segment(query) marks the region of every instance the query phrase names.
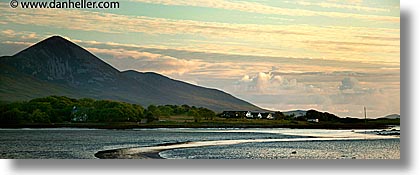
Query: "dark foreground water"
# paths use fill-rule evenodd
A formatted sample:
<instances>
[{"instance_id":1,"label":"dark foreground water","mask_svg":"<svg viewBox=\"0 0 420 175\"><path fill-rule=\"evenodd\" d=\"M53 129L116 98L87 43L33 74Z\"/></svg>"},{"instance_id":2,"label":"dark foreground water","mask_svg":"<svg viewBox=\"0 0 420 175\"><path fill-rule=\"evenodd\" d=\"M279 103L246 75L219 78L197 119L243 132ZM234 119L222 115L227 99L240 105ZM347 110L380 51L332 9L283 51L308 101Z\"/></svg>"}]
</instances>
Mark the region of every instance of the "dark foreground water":
<instances>
[{"instance_id":1,"label":"dark foreground water","mask_svg":"<svg viewBox=\"0 0 420 175\"><path fill-rule=\"evenodd\" d=\"M109 130L87 129L0 129L0 158L21 159L47 159L51 158L66 159L95 159L95 152L124 148L152 148L157 145L174 143L191 142L190 148L177 148L176 144L173 149L164 150L158 154L163 158L172 159L295 159L367 159L400 159L400 142L399 137L391 136L380 136L340 130L315 130L293 129L156 129L134 130Z\"/></svg>"}]
</instances>

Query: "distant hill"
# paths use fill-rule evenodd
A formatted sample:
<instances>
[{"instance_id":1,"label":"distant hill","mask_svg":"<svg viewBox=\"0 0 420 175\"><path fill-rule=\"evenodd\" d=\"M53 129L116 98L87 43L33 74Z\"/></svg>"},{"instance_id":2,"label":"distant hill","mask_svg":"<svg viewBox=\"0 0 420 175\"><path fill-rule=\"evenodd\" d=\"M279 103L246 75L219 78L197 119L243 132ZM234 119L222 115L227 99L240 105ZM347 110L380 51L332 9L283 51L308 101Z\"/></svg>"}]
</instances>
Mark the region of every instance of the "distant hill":
<instances>
[{"instance_id":1,"label":"distant hill","mask_svg":"<svg viewBox=\"0 0 420 175\"><path fill-rule=\"evenodd\" d=\"M392 115L388 115L384 117L380 117L382 118L391 119L400 119L400 115L398 114L390 114Z\"/></svg>"},{"instance_id":2,"label":"distant hill","mask_svg":"<svg viewBox=\"0 0 420 175\"><path fill-rule=\"evenodd\" d=\"M298 117L305 116L307 111L303 110L292 110L294 111L290 111L282 112L282 113L287 116L292 116L292 115L296 118Z\"/></svg>"},{"instance_id":3,"label":"distant hill","mask_svg":"<svg viewBox=\"0 0 420 175\"><path fill-rule=\"evenodd\" d=\"M263 110L256 106L222 91L198 86L169 78L160 74L148 72L126 71L121 72L81 47L59 36L53 36L42 41L12 56L6 56L0 57L0 101L15 101L26 100L53 95L62 95L75 98L80 98L87 97L97 99L109 99L139 104L146 106L153 104L158 105L170 104L179 105L188 104L186 105L204 107L217 111L228 110Z\"/></svg>"}]
</instances>

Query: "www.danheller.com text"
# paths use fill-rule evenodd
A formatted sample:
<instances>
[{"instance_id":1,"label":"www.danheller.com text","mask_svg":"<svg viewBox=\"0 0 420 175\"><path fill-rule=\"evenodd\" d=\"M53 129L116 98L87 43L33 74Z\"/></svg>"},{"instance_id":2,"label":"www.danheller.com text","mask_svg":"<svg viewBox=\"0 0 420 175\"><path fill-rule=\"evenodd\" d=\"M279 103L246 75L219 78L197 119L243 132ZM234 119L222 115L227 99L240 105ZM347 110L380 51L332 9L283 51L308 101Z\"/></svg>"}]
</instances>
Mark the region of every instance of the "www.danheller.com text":
<instances>
[{"instance_id":1,"label":"www.danheller.com text","mask_svg":"<svg viewBox=\"0 0 420 175\"><path fill-rule=\"evenodd\" d=\"M55 9L53 8L60 9L92 9L96 8L101 9L116 9L120 8L120 3L115 1L101 1L79 0L60 0L38 1L25 1L11 0L10 3L10 7L13 8L18 8L19 6L24 9L42 8Z\"/></svg>"}]
</instances>

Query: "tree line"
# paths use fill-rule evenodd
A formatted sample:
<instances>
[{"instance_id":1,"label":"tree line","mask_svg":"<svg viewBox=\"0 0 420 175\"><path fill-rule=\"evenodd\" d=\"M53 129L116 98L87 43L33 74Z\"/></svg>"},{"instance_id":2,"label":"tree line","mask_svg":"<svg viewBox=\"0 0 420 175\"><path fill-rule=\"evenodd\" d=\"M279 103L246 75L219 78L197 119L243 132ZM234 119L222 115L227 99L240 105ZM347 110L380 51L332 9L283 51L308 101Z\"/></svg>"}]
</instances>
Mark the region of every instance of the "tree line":
<instances>
[{"instance_id":1,"label":"tree line","mask_svg":"<svg viewBox=\"0 0 420 175\"><path fill-rule=\"evenodd\" d=\"M182 115L193 116L196 121L203 119L210 120L215 117L215 113L208 109L185 105L180 106L176 105L162 105L158 106L154 105L150 105L146 109L140 105L123 102L108 100L96 100L87 98L75 99L63 96L50 96L48 97L33 99L29 101L8 103L8 104L0 104L0 123L5 124L42 123L82 122L136 122L145 121L150 122L158 119L158 117L163 116Z\"/></svg>"},{"instance_id":2,"label":"tree line","mask_svg":"<svg viewBox=\"0 0 420 175\"><path fill-rule=\"evenodd\" d=\"M304 116L297 117L297 120L301 120L305 121L309 119L319 119L321 121L339 121L342 119L337 116L333 114L326 112L322 112L314 110L308 110Z\"/></svg>"}]
</instances>

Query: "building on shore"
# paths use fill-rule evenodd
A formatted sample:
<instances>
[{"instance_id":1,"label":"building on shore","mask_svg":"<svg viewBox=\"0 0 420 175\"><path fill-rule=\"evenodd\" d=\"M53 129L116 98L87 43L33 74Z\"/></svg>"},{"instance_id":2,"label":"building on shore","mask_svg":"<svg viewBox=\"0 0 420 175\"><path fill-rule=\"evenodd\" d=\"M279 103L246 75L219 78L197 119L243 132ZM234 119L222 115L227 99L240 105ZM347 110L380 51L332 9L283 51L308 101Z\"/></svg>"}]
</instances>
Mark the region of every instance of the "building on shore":
<instances>
[{"instance_id":1,"label":"building on shore","mask_svg":"<svg viewBox=\"0 0 420 175\"><path fill-rule=\"evenodd\" d=\"M267 119L271 120L276 119L275 113L271 112L250 111L223 111L221 115L221 117L226 118L238 118L255 119Z\"/></svg>"}]
</instances>

